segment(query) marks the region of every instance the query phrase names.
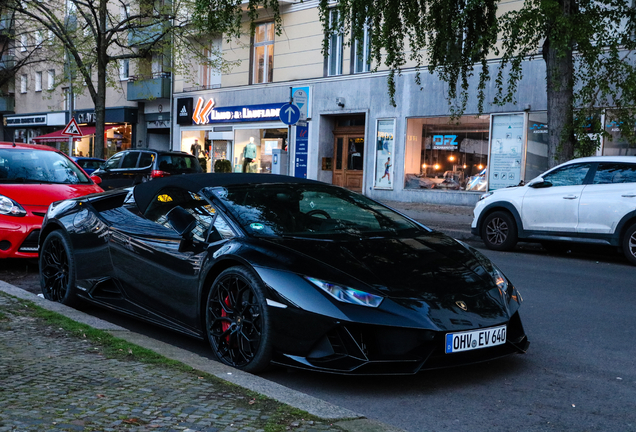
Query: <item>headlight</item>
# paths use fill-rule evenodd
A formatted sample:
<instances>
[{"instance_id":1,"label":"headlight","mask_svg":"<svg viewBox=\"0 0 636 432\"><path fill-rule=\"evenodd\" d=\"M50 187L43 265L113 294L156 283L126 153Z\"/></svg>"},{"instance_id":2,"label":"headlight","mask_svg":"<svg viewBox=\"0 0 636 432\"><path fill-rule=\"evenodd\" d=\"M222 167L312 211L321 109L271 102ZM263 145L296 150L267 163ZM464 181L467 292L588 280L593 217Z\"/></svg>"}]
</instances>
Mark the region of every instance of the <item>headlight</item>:
<instances>
[{"instance_id":1,"label":"headlight","mask_svg":"<svg viewBox=\"0 0 636 432\"><path fill-rule=\"evenodd\" d=\"M384 298L382 297L349 287L345 287L337 285L311 277L306 277L306 279L330 295L337 300L345 303L349 303L357 305L372 307L378 307Z\"/></svg>"},{"instance_id":2,"label":"headlight","mask_svg":"<svg viewBox=\"0 0 636 432\"><path fill-rule=\"evenodd\" d=\"M457 240L457 241L470 251L492 279L496 286L498 287L501 294L508 302L513 296L513 288L511 284L509 284L507 279L501 270L488 258L476 249L461 241ZM520 296L518 302L521 303Z\"/></svg>"},{"instance_id":3,"label":"headlight","mask_svg":"<svg viewBox=\"0 0 636 432\"><path fill-rule=\"evenodd\" d=\"M483 194L479 197L479 201L480 201L491 196L495 192L491 191L489 192L488 192L484 194Z\"/></svg>"},{"instance_id":4,"label":"headlight","mask_svg":"<svg viewBox=\"0 0 636 432\"><path fill-rule=\"evenodd\" d=\"M18 203L11 199L5 196L0 195L0 214L12 216L19 216L17 217L25 216L27 213Z\"/></svg>"}]
</instances>

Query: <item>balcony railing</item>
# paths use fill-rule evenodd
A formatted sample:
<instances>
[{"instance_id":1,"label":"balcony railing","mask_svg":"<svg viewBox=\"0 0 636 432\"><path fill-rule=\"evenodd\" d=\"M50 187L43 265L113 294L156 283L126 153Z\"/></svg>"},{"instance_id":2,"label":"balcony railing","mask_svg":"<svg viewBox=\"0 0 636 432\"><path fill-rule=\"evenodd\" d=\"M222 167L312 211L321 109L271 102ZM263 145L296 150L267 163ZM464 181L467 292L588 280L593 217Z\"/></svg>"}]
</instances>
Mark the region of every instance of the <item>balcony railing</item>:
<instances>
[{"instance_id":1,"label":"balcony railing","mask_svg":"<svg viewBox=\"0 0 636 432\"><path fill-rule=\"evenodd\" d=\"M154 24L147 27L131 29L128 34L128 42L130 46L137 46L150 44L155 42L162 38L169 23L165 22L160 22L155 24Z\"/></svg>"},{"instance_id":2,"label":"balcony railing","mask_svg":"<svg viewBox=\"0 0 636 432\"><path fill-rule=\"evenodd\" d=\"M169 72L162 72L160 73L156 73L151 76L137 76L129 77L127 85L127 101L139 101L170 98L171 80L171 76Z\"/></svg>"}]
</instances>

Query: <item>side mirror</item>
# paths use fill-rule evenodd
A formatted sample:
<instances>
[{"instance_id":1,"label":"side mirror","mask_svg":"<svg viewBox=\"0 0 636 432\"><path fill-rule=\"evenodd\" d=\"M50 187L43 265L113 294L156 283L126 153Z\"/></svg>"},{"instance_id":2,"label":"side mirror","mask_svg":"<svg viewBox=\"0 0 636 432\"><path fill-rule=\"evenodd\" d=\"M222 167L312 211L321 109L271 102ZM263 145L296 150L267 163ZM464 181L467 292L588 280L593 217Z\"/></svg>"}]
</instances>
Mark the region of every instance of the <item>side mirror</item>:
<instances>
[{"instance_id":1,"label":"side mirror","mask_svg":"<svg viewBox=\"0 0 636 432\"><path fill-rule=\"evenodd\" d=\"M548 181L541 179L538 180L528 185L529 187L536 188L544 188L551 187L552 185L552 183Z\"/></svg>"},{"instance_id":2,"label":"side mirror","mask_svg":"<svg viewBox=\"0 0 636 432\"><path fill-rule=\"evenodd\" d=\"M191 234L196 225L196 218L179 205L170 210L166 215L166 217L171 227L182 237L186 239L190 237Z\"/></svg>"},{"instance_id":3,"label":"side mirror","mask_svg":"<svg viewBox=\"0 0 636 432\"><path fill-rule=\"evenodd\" d=\"M96 185L100 185L102 183L102 179L99 176L91 175L90 178Z\"/></svg>"}]
</instances>

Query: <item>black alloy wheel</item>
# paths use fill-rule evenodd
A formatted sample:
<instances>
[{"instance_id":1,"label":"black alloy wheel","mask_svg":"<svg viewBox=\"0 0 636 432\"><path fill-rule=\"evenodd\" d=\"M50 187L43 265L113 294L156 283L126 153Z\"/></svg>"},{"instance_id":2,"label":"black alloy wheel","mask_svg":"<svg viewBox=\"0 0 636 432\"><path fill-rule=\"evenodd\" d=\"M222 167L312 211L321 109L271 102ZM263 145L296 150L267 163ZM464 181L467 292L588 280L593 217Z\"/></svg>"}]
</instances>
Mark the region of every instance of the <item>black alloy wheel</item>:
<instances>
[{"instance_id":1,"label":"black alloy wheel","mask_svg":"<svg viewBox=\"0 0 636 432\"><path fill-rule=\"evenodd\" d=\"M482 239L486 247L491 250L506 251L513 249L517 242L517 231L515 222L513 218L509 213L502 211L495 211L487 216L483 222L482 235Z\"/></svg>"},{"instance_id":2,"label":"black alloy wheel","mask_svg":"<svg viewBox=\"0 0 636 432\"><path fill-rule=\"evenodd\" d=\"M41 289L45 298L68 306L74 306L78 304L79 300L76 295L75 290L75 261L71 251L70 242L60 230L52 232L48 235L43 243L39 258L40 276Z\"/></svg>"},{"instance_id":3,"label":"black alloy wheel","mask_svg":"<svg viewBox=\"0 0 636 432\"><path fill-rule=\"evenodd\" d=\"M630 226L626 231L623 237L622 243L624 255L631 264L636 265L636 223Z\"/></svg>"},{"instance_id":4,"label":"black alloy wheel","mask_svg":"<svg viewBox=\"0 0 636 432\"><path fill-rule=\"evenodd\" d=\"M272 348L269 319L263 284L254 274L244 267L237 266L226 269L215 280L208 296L206 311L206 331L209 342L218 360L230 366L252 373L263 371L270 364Z\"/></svg>"}]
</instances>

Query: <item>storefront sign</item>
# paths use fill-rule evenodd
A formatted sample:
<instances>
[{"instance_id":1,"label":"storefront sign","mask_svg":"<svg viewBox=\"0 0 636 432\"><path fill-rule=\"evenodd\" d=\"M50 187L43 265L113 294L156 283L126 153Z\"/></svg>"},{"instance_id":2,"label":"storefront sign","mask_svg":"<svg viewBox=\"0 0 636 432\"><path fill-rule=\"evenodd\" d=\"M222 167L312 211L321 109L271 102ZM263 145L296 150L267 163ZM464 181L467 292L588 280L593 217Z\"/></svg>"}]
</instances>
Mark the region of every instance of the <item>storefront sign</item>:
<instances>
[{"instance_id":1,"label":"storefront sign","mask_svg":"<svg viewBox=\"0 0 636 432\"><path fill-rule=\"evenodd\" d=\"M490 151L490 163L488 169L489 180L488 184L489 190L493 190L510 186L515 186L519 184L521 180L521 169L523 150L524 114L514 114L512 115L493 115L492 120Z\"/></svg>"},{"instance_id":2,"label":"storefront sign","mask_svg":"<svg viewBox=\"0 0 636 432\"><path fill-rule=\"evenodd\" d=\"M375 174L374 187L377 189L393 189L394 169L394 149L395 119L388 120L378 120L377 124L375 162Z\"/></svg>"},{"instance_id":3,"label":"storefront sign","mask_svg":"<svg viewBox=\"0 0 636 432\"><path fill-rule=\"evenodd\" d=\"M307 178L308 145L308 126L296 126L295 145L295 163L294 176L300 178Z\"/></svg>"},{"instance_id":4,"label":"storefront sign","mask_svg":"<svg viewBox=\"0 0 636 432\"><path fill-rule=\"evenodd\" d=\"M193 98L178 98L177 101L177 124L182 125L192 125L193 123L192 113L193 105Z\"/></svg>"},{"instance_id":5,"label":"storefront sign","mask_svg":"<svg viewBox=\"0 0 636 432\"><path fill-rule=\"evenodd\" d=\"M432 139L433 146L433 150L457 150L458 148L457 135L434 135Z\"/></svg>"},{"instance_id":6,"label":"storefront sign","mask_svg":"<svg viewBox=\"0 0 636 432\"><path fill-rule=\"evenodd\" d=\"M47 117L44 113L44 115L11 117L6 117L6 125L10 127L20 126L24 125L28 126L43 125L47 125Z\"/></svg>"}]
</instances>

